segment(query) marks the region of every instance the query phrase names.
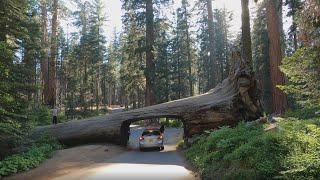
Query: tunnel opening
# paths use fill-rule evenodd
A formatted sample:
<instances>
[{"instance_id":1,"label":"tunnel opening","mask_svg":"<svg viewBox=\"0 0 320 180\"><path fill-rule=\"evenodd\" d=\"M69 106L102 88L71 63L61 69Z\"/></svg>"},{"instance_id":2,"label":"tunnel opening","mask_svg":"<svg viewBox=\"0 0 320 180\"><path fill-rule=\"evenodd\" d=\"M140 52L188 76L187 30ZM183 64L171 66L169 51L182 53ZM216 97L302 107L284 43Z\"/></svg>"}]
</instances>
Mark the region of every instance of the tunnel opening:
<instances>
[{"instance_id":1,"label":"tunnel opening","mask_svg":"<svg viewBox=\"0 0 320 180\"><path fill-rule=\"evenodd\" d=\"M121 136L121 145L127 147L131 149L139 149L139 138L142 134L144 130L149 129L161 129L161 126L163 126L164 130L163 134L164 138L163 142L164 146L171 145L169 146L174 145L178 143L182 140L184 139L184 137L186 129L185 124L182 118L175 116L163 116L165 117L160 117L149 119L151 118L141 119L135 119L124 121L121 126L121 132L120 130Z\"/></svg>"}]
</instances>

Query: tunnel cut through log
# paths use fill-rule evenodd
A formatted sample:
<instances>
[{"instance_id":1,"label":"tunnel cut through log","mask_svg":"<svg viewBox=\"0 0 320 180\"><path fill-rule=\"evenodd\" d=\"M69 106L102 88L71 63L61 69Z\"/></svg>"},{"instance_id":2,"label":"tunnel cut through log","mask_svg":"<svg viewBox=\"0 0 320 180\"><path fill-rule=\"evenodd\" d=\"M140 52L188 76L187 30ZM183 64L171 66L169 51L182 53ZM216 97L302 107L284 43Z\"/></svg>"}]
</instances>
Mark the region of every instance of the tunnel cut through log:
<instances>
[{"instance_id":1,"label":"tunnel cut through log","mask_svg":"<svg viewBox=\"0 0 320 180\"><path fill-rule=\"evenodd\" d=\"M185 129L185 137L190 137L203 131L209 129L214 129L226 125L234 126L240 121L250 121L258 119L262 115L262 110L259 98L259 93L254 75L251 69L241 57L239 52L234 52L232 56L231 70L228 77L213 89L204 94L160 104L155 105L133 110L102 116L92 118L84 120L70 121L62 124L38 127L32 132L35 137L45 132L49 132L61 142L68 145L89 143L99 141L121 144L125 144L123 140L127 136L120 131L125 131L120 127L125 127L133 121L163 117L176 117L182 119Z\"/></svg>"},{"instance_id":2,"label":"tunnel cut through log","mask_svg":"<svg viewBox=\"0 0 320 180\"><path fill-rule=\"evenodd\" d=\"M126 146L127 145L130 134L129 133L130 129L130 125L135 122L140 121L147 120L145 119L130 119L125 121L121 124L120 131L120 144L124 146ZM183 124L184 132L186 131L185 128L184 122L183 121L180 117L176 116L160 116L158 117L153 117L153 119L156 118L172 118L178 121L179 119Z\"/></svg>"}]
</instances>

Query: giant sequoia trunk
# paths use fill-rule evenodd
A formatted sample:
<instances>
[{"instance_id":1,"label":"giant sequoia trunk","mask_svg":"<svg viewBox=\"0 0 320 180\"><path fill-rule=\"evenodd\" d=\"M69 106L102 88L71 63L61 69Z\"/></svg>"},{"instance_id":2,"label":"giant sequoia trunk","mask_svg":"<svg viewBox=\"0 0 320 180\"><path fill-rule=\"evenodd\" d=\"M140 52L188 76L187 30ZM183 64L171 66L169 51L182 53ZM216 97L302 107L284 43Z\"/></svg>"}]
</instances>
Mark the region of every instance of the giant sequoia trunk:
<instances>
[{"instance_id":1,"label":"giant sequoia trunk","mask_svg":"<svg viewBox=\"0 0 320 180\"><path fill-rule=\"evenodd\" d=\"M153 50L154 42L154 19L153 8L153 4L152 0L146 0L146 69L145 73L146 81L145 105L147 106L156 104L156 99L154 89L155 91L155 66Z\"/></svg>"},{"instance_id":2,"label":"giant sequoia trunk","mask_svg":"<svg viewBox=\"0 0 320 180\"><path fill-rule=\"evenodd\" d=\"M276 9L276 2L273 0L268 0L267 3L267 24L268 28L269 46L270 68L271 79L272 85L273 109L273 113L279 114L284 113L287 108L287 98L284 92L283 92L276 86L280 85L284 85L285 83L285 79L284 75L280 70L279 65L280 67L282 59L281 42L281 37L280 39L281 31L281 22L279 18L279 16Z\"/></svg>"},{"instance_id":3,"label":"giant sequoia trunk","mask_svg":"<svg viewBox=\"0 0 320 180\"><path fill-rule=\"evenodd\" d=\"M48 88L46 92L44 93L46 94L45 99L44 98L46 104L53 108L55 106L56 100L56 64L57 48L58 44L57 41L57 30L58 24L57 20L58 16L58 0L54 0L53 3L53 7L52 26L51 39L50 58L48 70L48 76L49 74L48 81Z\"/></svg>"},{"instance_id":4,"label":"giant sequoia trunk","mask_svg":"<svg viewBox=\"0 0 320 180\"><path fill-rule=\"evenodd\" d=\"M204 94L174 101L133 110L125 112L121 112L109 115L91 118L86 120L72 121L56 125L52 125L39 127L34 130L33 135L38 136L42 133L49 132L61 142L65 144L75 144L88 143L96 141L101 141L126 144L128 136L129 124L135 121L160 117L169 117L180 118L184 124L185 137L190 137L195 134L199 134L205 130L218 128L225 125L235 125L240 121L249 121L257 119L261 116L261 108L256 87L256 82L250 69L240 57L239 53L233 53L233 61L229 77L212 90Z\"/></svg>"},{"instance_id":5,"label":"giant sequoia trunk","mask_svg":"<svg viewBox=\"0 0 320 180\"><path fill-rule=\"evenodd\" d=\"M252 55L251 40L250 21L249 4L249 0L241 0L242 12L242 41L240 42L244 43L242 45L242 50L243 58L247 60L249 65L252 66Z\"/></svg>"},{"instance_id":6,"label":"giant sequoia trunk","mask_svg":"<svg viewBox=\"0 0 320 180\"><path fill-rule=\"evenodd\" d=\"M49 88L48 85L48 62L48 41L47 22L47 1L45 0L41 0L41 22L42 26L41 27L42 35L41 44L43 48L43 51L41 57L41 79L42 87L44 87L44 89L42 91L42 98L45 103L47 103L46 100L49 99L48 96L49 94L47 93Z\"/></svg>"}]
</instances>

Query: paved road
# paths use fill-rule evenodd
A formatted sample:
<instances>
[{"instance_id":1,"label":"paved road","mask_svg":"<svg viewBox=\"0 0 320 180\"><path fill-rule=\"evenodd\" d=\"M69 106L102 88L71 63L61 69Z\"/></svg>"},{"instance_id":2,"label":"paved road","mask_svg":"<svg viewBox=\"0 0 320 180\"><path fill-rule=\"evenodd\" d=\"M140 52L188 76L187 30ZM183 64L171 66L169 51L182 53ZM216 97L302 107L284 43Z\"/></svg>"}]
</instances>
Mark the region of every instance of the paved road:
<instances>
[{"instance_id":1,"label":"paved road","mask_svg":"<svg viewBox=\"0 0 320 180\"><path fill-rule=\"evenodd\" d=\"M131 131L129 146L132 150L102 162L93 167L91 167L84 171L76 174L70 174L56 178L54 179L65 180L79 179L100 180L108 179L113 180L133 180L137 179L141 180L145 179L160 180L191 180L196 179L190 170L186 168L187 166L183 158L176 151L176 145L181 138L183 133L181 129L165 129L165 149L162 151L154 151L140 152L138 149L138 138L143 129L135 126Z\"/></svg>"}]
</instances>

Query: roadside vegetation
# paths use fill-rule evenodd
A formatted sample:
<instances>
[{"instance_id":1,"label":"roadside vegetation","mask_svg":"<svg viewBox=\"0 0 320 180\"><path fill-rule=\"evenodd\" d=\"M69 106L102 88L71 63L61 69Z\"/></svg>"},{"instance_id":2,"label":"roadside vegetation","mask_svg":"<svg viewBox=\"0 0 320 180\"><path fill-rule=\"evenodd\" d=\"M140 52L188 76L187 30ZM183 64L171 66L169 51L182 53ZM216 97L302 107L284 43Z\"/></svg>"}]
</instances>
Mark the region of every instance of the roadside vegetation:
<instances>
[{"instance_id":1,"label":"roadside vegetation","mask_svg":"<svg viewBox=\"0 0 320 180\"><path fill-rule=\"evenodd\" d=\"M82 109L66 110L59 110L58 118L58 122L61 123L76 119L78 120L92 117L97 116L104 115L108 113L106 106L104 106L97 110L95 109L80 110ZM52 124L52 111L46 106L41 106L33 109L31 115L30 113L29 118L30 120L31 118L35 125L41 126L42 125L48 125Z\"/></svg>"},{"instance_id":2,"label":"roadside vegetation","mask_svg":"<svg viewBox=\"0 0 320 180\"><path fill-rule=\"evenodd\" d=\"M183 128L183 124L182 121L181 121L177 119L160 119L160 123L164 125L165 127L176 128Z\"/></svg>"},{"instance_id":3,"label":"roadside vegetation","mask_svg":"<svg viewBox=\"0 0 320 180\"><path fill-rule=\"evenodd\" d=\"M165 126L165 128L183 128L183 124L181 120L176 119L164 118L160 118L158 122L160 122L158 123ZM149 124L143 120L140 121L135 122L132 124L136 125L140 125L143 126Z\"/></svg>"},{"instance_id":4,"label":"roadside vegetation","mask_svg":"<svg viewBox=\"0 0 320 180\"><path fill-rule=\"evenodd\" d=\"M20 151L22 151L22 152L12 155L8 156L1 161L0 162L0 178L4 176L8 176L19 172L28 170L34 168L38 166L45 160L51 157L55 151L62 148L62 146L55 139L48 135L43 135L43 136L37 139L26 138L24 142L20 142L21 147Z\"/></svg>"},{"instance_id":5,"label":"roadside vegetation","mask_svg":"<svg viewBox=\"0 0 320 180\"><path fill-rule=\"evenodd\" d=\"M52 124L52 112L47 106L40 106L28 112L24 112L25 116L13 114L16 120L7 119L6 122L0 122L0 180L2 176L7 176L34 168L38 166L45 160L51 157L55 151L62 148L58 141L48 134L46 134L39 138L30 137L30 130L36 126L48 125ZM81 119L108 113L104 108L99 110L89 110L85 113L81 111L69 112L60 112L58 116L59 123L65 122L71 119Z\"/></svg>"},{"instance_id":6,"label":"roadside vegetation","mask_svg":"<svg viewBox=\"0 0 320 180\"><path fill-rule=\"evenodd\" d=\"M210 131L198 137L198 139L185 150L186 158L197 168L203 179L212 179L215 177L221 177L221 179L269 179L273 178L282 179L320 179L320 119L316 118L304 120L293 117L282 118L278 123L279 128L278 132L265 132L262 124L249 126L245 123L240 123L236 128L224 127L216 131Z\"/></svg>"}]
</instances>

